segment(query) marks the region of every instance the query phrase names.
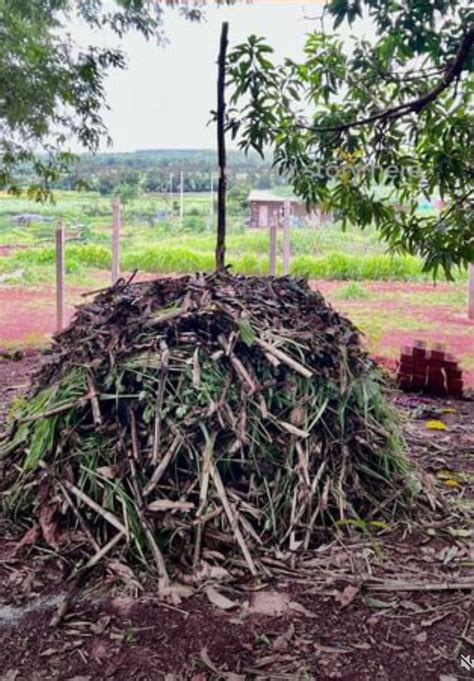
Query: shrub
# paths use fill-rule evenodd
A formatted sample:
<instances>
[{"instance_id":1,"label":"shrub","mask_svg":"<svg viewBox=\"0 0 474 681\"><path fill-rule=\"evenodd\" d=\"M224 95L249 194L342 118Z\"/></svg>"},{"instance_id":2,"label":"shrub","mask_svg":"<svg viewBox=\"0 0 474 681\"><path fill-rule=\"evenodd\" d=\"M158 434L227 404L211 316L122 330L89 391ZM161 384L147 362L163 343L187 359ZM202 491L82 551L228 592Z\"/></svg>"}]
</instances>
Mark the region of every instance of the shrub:
<instances>
[{"instance_id":1,"label":"shrub","mask_svg":"<svg viewBox=\"0 0 474 681\"><path fill-rule=\"evenodd\" d=\"M356 282L351 282L339 290L336 294L338 298L346 300L351 300L364 299L368 297L368 293L361 285Z\"/></svg>"}]
</instances>

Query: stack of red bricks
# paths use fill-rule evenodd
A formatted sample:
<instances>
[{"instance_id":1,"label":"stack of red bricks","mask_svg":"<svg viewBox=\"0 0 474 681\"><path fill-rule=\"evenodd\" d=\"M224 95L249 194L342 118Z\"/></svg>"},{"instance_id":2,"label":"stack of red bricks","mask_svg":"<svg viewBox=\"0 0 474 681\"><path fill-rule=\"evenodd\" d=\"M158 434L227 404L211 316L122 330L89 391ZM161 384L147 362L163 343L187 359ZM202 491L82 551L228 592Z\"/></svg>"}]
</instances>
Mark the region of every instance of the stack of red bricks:
<instances>
[{"instance_id":1,"label":"stack of red bricks","mask_svg":"<svg viewBox=\"0 0 474 681\"><path fill-rule=\"evenodd\" d=\"M424 341L415 341L413 346L402 347L398 377L399 386L404 390L422 391L432 395L447 395L458 398L463 398L463 375L456 359L452 354L447 354L444 344L434 344L430 350Z\"/></svg>"}]
</instances>

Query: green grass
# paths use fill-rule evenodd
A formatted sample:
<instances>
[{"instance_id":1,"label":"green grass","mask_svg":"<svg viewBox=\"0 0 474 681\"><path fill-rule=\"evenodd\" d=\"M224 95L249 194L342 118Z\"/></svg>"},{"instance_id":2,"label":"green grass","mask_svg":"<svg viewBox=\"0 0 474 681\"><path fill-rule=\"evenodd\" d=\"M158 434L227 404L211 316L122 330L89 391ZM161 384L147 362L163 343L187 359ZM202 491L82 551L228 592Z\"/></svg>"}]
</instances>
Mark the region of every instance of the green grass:
<instances>
[{"instance_id":1,"label":"green grass","mask_svg":"<svg viewBox=\"0 0 474 681\"><path fill-rule=\"evenodd\" d=\"M407 256L392 256L381 254L366 256L333 252L322 256L302 255L293 257L290 266L291 274L320 280L375 281L431 281L423 272L419 259ZM143 245L121 249L121 267L124 272L136 270L146 273L182 273L214 270L214 250L208 247L209 236L205 235L200 248L194 248L197 237L170 238L161 244ZM55 252L52 246L13 252L10 256L0 257L0 274L22 270L28 283L53 281ZM87 270L109 270L111 261L110 248L104 245L92 244L68 244L66 248L66 272L70 275L85 276ZM245 251L245 234L240 248L233 252L231 240L225 261L233 267L233 271L246 274L266 274L269 270L269 260L266 254ZM353 286L340 295L351 297L362 297L363 292ZM281 275L282 265L280 260L277 264L277 272ZM465 276L460 275L458 281L464 280Z\"/></svg>"},{"instance_id":2,"label":"green grass","mask_svg":"<svg viewBox=\"0 0 474 681\"><path fill-rule=\"evenodd\" d=\"M368 291L357 282L353 281L338 290L336 297L343 300L354 300L367 299L369 295Z\"/></svg>"},{"instance_id":3,"label":"green grass","mask_svg":"<svg viewBox=\"0 0 474 681\"><path fill-rule=\"evenodd\" d=\"M382 337L389 332L402 329L405 331L430 331L433 327L433 323L420 317L416 317L393 310L384 311L379 309L376 312L369 308L365 310L359 309L350 309L350 315L351 321L363 332L368 339L368 344L371 351L375 351Z\"/></svg>"},{"instance_id":4,"label":"green grass","mask_svg":"<svg viewBox=\"0 0 474 681\"><path fill-rule=\"evenodd\" d=\"M59 219L65 220L67 237L66 266L68 277L78 281L86 280L91 270L110 270L111 215L110 198L96 194L61 191L56 194L56 203L43 205L0 194L0 246L24 246L24 250L15 250L7 256L0 256L0 275L18 270L23 272L25 278L11 283L35 284L54 281L54 230ZM177 216L171 221L151 225L150 216L167 206L165 197L147 194L124 206L121 246L121 266L124 271L138 270L147 273L183 273L201 270L208 271L214 269L215 232L206 228L210 197L206 194L188 194L185 198L185 218L182 226ZM424 273L419 259L406 256L391 257L375 231L370 229L364 231L351 227L343 232L338 224L329 224L318 228L293 230L291 241L291 274L312 278L354 281L370 280L431 281ZM232 264L234 271L249 274L266 274L269 269L269 236L267 231L245 229L246 211L236 205L230 205L227 241L227 263ZM48 217L50 221L21 226L15 224L14 217L21 213L37 213ZM346 293L350 297L361 295L355 289ZM457 279L464 281L467 274L461 273ZM282 273L280 257L276 272ZM279 254L282 246L280 234L278 238Z\"/></svg>"},{"instance_id":5,"label":"green grass","mask_svg":"<svg viewBox=\"0 0 474 681\"><path fill-rule=\"evenodd\" d=\"M290 274L316 279L328 279L354 281L371 280L428 281L418 260L408 257L391 257L387 255L376 255L368 256L331 253L324 256L295 256L290 263ZM158 245L154 244L122 250L121 265L123 271L137 270L147 273L183 273L199 271L211 271L214 267L214 250L200 250L188 247L182 238ZM52 281L54 277L54 247L27 249L0 258L0 274L22 270L30 283L37 281ZM85 244L81 245L68 245L66 249L66 273L79 275L89 269L110 270L110 249L105 246ZM269 260L267 255L244 252L233 253L229 248L226 261L237 272L247 274L264 274L269 272ZM357 297L361 292L348 290L347 296ZM282 264L278 261L277 272L282 273Z\"/></svg>"}]
</instances>

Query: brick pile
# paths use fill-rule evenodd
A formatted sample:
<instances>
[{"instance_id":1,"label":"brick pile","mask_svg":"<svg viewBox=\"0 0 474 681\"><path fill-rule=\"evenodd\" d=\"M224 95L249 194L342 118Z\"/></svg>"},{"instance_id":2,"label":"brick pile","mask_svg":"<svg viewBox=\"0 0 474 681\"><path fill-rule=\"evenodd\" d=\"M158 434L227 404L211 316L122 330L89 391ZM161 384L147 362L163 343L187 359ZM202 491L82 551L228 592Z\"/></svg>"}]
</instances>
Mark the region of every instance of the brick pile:
<instances>
[{"instance_id":1,"label":"brick pile","mask_svg":"<svg viewBox=\"0 0 474 681\"><path fill-rule=\"evenodd\" d=\"M446 352L446 348L443 344L437 343L429 350L425 341L415 341L412 346L406 346L402 348L398 373L398 383L401 389L424 392L433 395L440 395L463 398L463 375L456 359L453 355Z\"/></svg>"}]
</instances>

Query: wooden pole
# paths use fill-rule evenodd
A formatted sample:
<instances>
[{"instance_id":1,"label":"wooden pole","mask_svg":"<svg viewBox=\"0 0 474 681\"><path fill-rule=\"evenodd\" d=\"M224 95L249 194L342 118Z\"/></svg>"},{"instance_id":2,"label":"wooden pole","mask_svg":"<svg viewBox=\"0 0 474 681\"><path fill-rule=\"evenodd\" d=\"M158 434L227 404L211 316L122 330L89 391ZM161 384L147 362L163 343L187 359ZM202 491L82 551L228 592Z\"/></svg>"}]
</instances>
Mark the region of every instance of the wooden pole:
<instances>
[{"instance_id":1,"label":"wooden pole","mask_svg":"<svg viewBox=\"0 0 474 681\"><path fill-rule=\"evenodd\" d=\"M171 219L172 219L174 214L173 205L173 173L170 173L169 195L170 215Z\"/></svg>"},{"instance_id":2,"label":"wooden pole","mask_svg":"<svg viewBox=\"0 0 474 681\"><path fill-rule=\"evenodd\" d=\"M209 208L208 225L208 229L212 231L214 224L214 178L212 172L210 175L210 203Z\"/></svg>"},{"instance_id":3,"label":"wooden pole","mask_svg":"<svg viewBox=\"0 0 474 681\"><path fill-rule=\"evenodd\" d=\"M120 276L120 242L121 220L121 203L119 197L115 197L112 204L113 213L112 236L112 259L111 280L112 286L116 283Z\"/></svg>"},{"instance_id":4,"label":"wooden pole","mask_svg":"<svg viewBox=\"0 0 474 681\"><path fill-rule=\"evenodd\" d=\"M184 220L184 173L185 172L181 171L180 178L180 220L181 226L183 226Z\"/></svg>"},{"instance_id":5,"label":"wooden pole","mask_svg":"<svg viewBox=\"0 0 474 681\"><path fill-rule=\"evenodd\" d=\"M222 26L218 64L217 109L217 134L219 175L218 194L218 218L216 252L216 270L223 270L225 266L226 210L226 157L225 134L225 113L226 109L225 96L225 87L226 65L229 26L228 22L224 22Z\"/></svg>"},{"instance_id":6,"label":"wooden pole","mask_svg":"<svg viewBox=\"0 0 474 681\"><path fill-rule=\"evenodd\" d=\"M291 252L290 230L291 222L291 203L287 200L284 205L283 230L283 271L284 275L289 275Z\"/></svg>"},{"instance_id":7,"label":"wooden pole","mask_svg":"<svg viewBox=\"0 0 474 681\"><path fill-rule=\"evenodd\" d=\"M468 295L468 319L474 321L474 263L469 264L469 274Z\"/></svg>"},{"instance_id":8,"label":"wooden pole","mask_svg":"<svg viewBox=\"0 0 474 681\"><path fill-rule=\"evenodd\" d=\"M65 235L64 222L60 221L57 226L55 238L56 250L56 330L58 333L62 331L64 327L65 313Z\"/></svg>"},{"instance_id":9,"label":"wooden pole","mask_svg":"<svg viewBox=\"0 0 474 681\"><path fill-rule=\"evenodd\" d=\"M271 276L276 276L276 267L277 245L277 221L273 213L270 218L269 231L269 268Z\"/></svg>"}]
</instances>

